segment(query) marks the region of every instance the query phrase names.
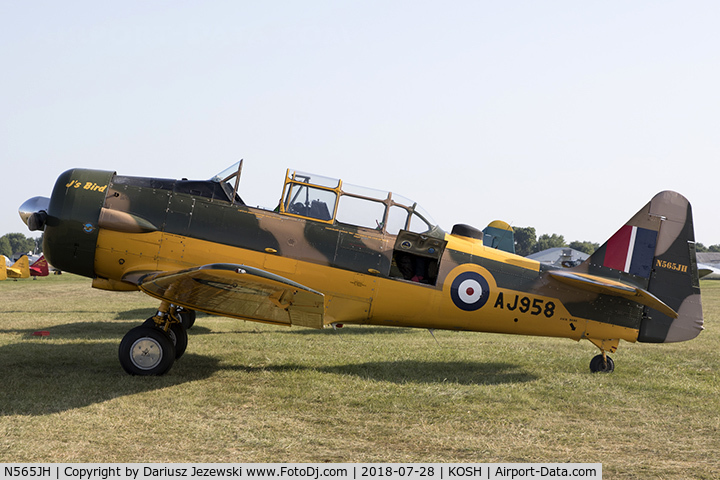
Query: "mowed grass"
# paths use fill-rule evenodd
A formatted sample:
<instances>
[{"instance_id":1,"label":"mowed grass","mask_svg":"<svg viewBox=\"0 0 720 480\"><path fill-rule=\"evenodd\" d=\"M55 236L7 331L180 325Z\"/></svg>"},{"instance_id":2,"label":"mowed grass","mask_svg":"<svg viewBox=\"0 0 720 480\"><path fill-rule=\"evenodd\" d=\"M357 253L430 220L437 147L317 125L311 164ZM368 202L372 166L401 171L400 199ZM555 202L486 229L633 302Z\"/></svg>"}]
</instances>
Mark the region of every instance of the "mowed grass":
<instances>
[{"instance_id":1,"label":"mowed grass","mask_svg":"<svg viewBox=\"0 0 720 480\"><path fill-rule=\"evenodd\" d=\"M720 282L702 282L706 330L692 342L662 345L620 343L613 375L591 374L587 364L597 352L590 342L474 333L435 331L438 344L426 330L349 326L337 331L279 327L201 315L190 334L188 351L164 377L130 377L120 367L116 353L122 336L152 314L159 303L143 294L93 290L88 280L68 274L32 280L0 282L0 462L602 462L605 478L720 478L720 391L718 349L720 337ZM48 331L50 336L32 336L35 331Z\"/></svg>"}]
</instances>

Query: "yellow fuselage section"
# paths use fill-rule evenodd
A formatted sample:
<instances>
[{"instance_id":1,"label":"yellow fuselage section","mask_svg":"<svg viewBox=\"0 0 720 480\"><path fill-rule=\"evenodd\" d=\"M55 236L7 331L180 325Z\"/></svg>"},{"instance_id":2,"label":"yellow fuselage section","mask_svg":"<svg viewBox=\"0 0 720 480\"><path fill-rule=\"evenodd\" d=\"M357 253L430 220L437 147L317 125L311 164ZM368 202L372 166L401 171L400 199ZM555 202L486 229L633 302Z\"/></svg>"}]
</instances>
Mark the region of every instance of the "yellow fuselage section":
<instances>
[{"instance_id":1,"label":"yellow fuselage section","mask_svg":"<svg viewBox=\"0 0 720 480\"><path fill-rule=\"evenodd\" d=\"M537 262L483 246L481 241L446 234L447 246L441 262L436 284L428 285L402 279L385 277L374 272L355 272L305 259L300 260L285 254L300 243L302 220L290 220L299 222L297 239L291 233L284 252L273 248L261 252L163 232L131 233L100 229L95 256L95 287L118 290L136 288L127 280L146 272L173 271L210 263L236 263L267 270L325 294L325 323L351 323L561 337L576 339L622 339L634 342L639 330L571 315L563 301L591 301L587 293L573 295L562 287L545 285L540 275L541 265ZM474 262L462 263L452 257L481 258L505 272L500 274L522 277L517 283L526 288L511 288L497 284L498 272ZM393 240L367 232L365 241L391 251ZM259 215L276 216L270 212Z\"/></svg>"}]
</instances>

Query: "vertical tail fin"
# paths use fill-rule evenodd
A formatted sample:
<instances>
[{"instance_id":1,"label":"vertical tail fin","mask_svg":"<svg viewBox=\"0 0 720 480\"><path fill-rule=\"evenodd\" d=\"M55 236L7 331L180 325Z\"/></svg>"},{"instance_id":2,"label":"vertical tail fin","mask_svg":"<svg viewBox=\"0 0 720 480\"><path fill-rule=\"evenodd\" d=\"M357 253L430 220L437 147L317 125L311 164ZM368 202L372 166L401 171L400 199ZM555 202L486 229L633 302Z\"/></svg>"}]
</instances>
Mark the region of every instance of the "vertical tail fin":
<instances>
[{"instance_id":1,"label":"vertical tail fin","mask_svg":"<svg viewBox=\"0 0 720 480\"><path fill-rule=\"evenodd\" d=\"M659 343L685 341L696 337L703 328L703 323L691 206L685 197L675 192L665 191L658 194L619 230L584 263L589 271L600 275L614 277L634 284L650 292L679 314L675 319L649 307L644 308L637 341Z\"/></svg>"},{"instance_id":2,"label":"vertical tail fin","mask_svg":"<svg viewBox=\"0 0 720 480\"><path fill-rule=\"evenodd\" d=\"M515 254L514 233L512 228L508 223L499 220L495 220L488 225L483 231L483 241L484 245L493 248Z\"/></svg>"},{"instance_id":3,"label":"vertical tail fin","mask_svg":"<svg viewBox=\"0 0 720 480\"><path fill-rule=\"evenodd\" d=\"M43 254L39 259L34 262L30 267L30 274L33 276L49 276L49 269L48 264Z\"/></svg>"},{"instance_id":4,"label":"vertical tail fin","mask_svg":"<svg viewBox=\"0 0 720 480\"><path fill-rule=\"evenodd\" d=\"M7 279L7 266L6 261L4 255L0 255L0 281L3 280Z\"/></svg>"},{"instance_id":5,"label":"vertical tail fin","mask_svg":"<svg viewBox=\"0 0 720 480\"><path fill-rule=\"evenodd\" d=\"M29 263L27 255L23 255L10 267L8 269L8 276L14 278L30 278L29 267Z\"/></svg>"}]
</instances>

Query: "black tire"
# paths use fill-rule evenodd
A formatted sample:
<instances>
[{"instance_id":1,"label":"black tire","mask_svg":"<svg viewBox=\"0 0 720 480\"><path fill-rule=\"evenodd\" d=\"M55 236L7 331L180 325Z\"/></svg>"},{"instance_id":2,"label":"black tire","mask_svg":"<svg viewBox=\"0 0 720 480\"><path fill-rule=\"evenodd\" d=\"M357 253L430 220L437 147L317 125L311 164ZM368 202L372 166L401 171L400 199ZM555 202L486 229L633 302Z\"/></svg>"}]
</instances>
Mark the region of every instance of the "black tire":
<instances>
[{"instance_id":1,"label":"black tire","mask_svg":"<svg viewBox=\"0 0 720 480\"><path fill-rule=\"evenodd\" d=\"M123 338L119 347L119 360L124 370L131 375L141 375L145 376L165 374L173 365L175 358L175 348L168 335L158 328L143 325L131 329Z\"/></svg>"},{"instance_id":2,"label":"black tire","mask_svg":"<svg viewBox=\"0 0 720 480\"><path fill-rule=\"evenodd\" d=\"M605 356L605 359L602 354L595 356L590 363L590 368L591 372L596 373L610 373L614 371L614 362L610 356Z\"/></svg>"},{"instance_id":3,"label":"black tire","mask_svg":"<svg viewBox=\"0 0 720 480\"><path fill-rule=\"evenodd\" d=\"M188 336L187 331L183 324L179 323L174 323L170 325L170 331L163 333L168 333L170 337L174 344L175 350L175 359L179 359L185 352L188 344Z\"/></svg>"},{"instance_id":4,"label":"black tire","mask_svg":"<svg viewBox=\"0 0 720 480\"><path fill-rule=\"evenodd\" d=\"M182 323L186 330L189 330L194 325L196 318L196 311L179 307L176 313L179 316Z\"/></svg>"}]
</instances>

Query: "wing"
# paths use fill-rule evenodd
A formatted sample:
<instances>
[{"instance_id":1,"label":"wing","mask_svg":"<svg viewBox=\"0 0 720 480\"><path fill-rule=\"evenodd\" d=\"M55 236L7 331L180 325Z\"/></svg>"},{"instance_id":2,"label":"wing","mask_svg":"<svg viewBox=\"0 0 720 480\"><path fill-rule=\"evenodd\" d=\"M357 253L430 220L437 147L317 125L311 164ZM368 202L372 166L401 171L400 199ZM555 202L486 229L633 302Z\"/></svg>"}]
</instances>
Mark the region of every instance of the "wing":
<instances>
[{"instance_id":1,"label":"wing","mask_svg":"<svg viewBox=\"0 0 720 480\"><path fill-rule=\"evenodd\" d=\"M175 272L152 273L140 277L138 281L139 288L149 295L178 305L212 314L282 325L297 325L315 328L323 328L324 312L324 295L297 283L266 271L246 266L233 264L212 264Z\"/></svg>"},{"instance_id":2,"label":"wing","mask_svg":"<svg viewBox=\"0 0 720 480\"><path fill-rule=\"evenodd\" d=\"M634 301L640 304L654 309L672 318L678 318L678 313L650 292L641 288L598 276L570 272L558 270L549 272L550 277L573 287L597 293L618 296Z\"/></svg>"}]
</instances>

